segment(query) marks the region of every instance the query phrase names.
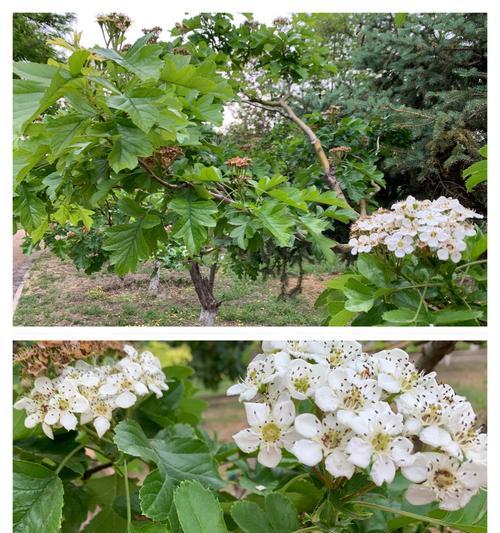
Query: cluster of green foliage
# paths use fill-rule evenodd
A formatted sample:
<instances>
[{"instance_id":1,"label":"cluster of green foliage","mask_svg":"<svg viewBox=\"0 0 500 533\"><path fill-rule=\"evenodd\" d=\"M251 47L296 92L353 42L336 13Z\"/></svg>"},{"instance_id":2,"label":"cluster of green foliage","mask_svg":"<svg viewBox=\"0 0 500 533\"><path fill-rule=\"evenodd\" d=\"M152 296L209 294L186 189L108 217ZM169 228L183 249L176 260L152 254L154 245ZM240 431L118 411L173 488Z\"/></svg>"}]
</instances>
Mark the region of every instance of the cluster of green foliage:
<instances>
[{"instance_id":1,"label":"cluster of green foliage","mask_svg":"<svg viewBox=\"0 0 500 533\"><path fill-rule=\"evenodd\" d=\"M342 106L344 114L370 120L383 120L390 133L380 137L381 169L384 173L387 186L376 198L384 205L410 194L433 198L441 195L457 197L463 203L484 213L486 209L486 196L484 188L473 196L468 195L463 184L462 171L480 158L479 150L487 141L486 91L487 61L487 15L478 13L412 13L399 18L392 14L376 14L330 15L299 15L299 20L309 20L323 37L328 42L333 53L342 58L337 75L333 77L330 89L320 95L325 104L332 101Z\"/></svg>"},{"instance_id":2,"label":"cluster of green foliage","mask_svg":"<svg viewBox=\"0 0 500 533\"><path fill-rule=\"evenodd\" d=\"M164 44L148 44L148 33L125 52L100 48L89 50L76 47L66 62L52 61L48 64L16 63L14 69L20 79L15 80L15 194L14 207L15 221L26 230L33 246L43 241L61 257L68 256L89 274L106 264L120 275L135 270L139 261L154 257L162 246L184 246L188 253L187 261L215 263L221 248L241 260L242 251L258 254L269 240L279 247L291 247L297 239L309 242L315 254L329 262L333 261L332 241L323 234L333 219L344 219L348 205L332 191L324 192L313 185L300 189L286 176L250 170L242 173L225 164L212 127L222 120L222 106L233 94L230 84L219 72L222 54L199 44L192 55L176 41ZM179 157L166 167L162 160L162 149L175 148ZM65 105L55 107L62 99Z\"/></svg>"},{"instance_id":3,"label":"cluster of green foliage","mask_svg":"<svg viewBox=\"0 0 500 533\"><path fill-rule=\"evenodd\" d=\"M200 422L205 403L195 397L191 368L180 366L164 367L170 388L160 400L151 395L129 410L118 415L112 431L100 439L84 425L77 431L56 431L54 441L49 441L39 429L27 430L23 425L24 415L17 410L14 415L14 533L74 533L81 531L88 533L229 533L295 533L305 531L356 533L360 531L412 533L426 530L427 526L445 527L472 533L486 533L486 492L481 492L462 510L455 512L440 511L433 505L414 507L405 502L404 494L409 482L398 476L394 483L376 489L365 474L358 474L333 488L323 474L299 464L288 452L278 468L268 469L258 464L253 457L239 451L234 443L221 443L201 429ZM16 393L22 393L23 387L18 382L15 386ZM237 499L234 490L236 486L240 492ZM92 457L85 451L92 450Z\"/></svg>"},{"instance_id":4,"label":"cluster of green foliage","mask_svg":"<svg viewBox=\"0 0 500 533\"><path fill-rule=\"evenodd\" d=\"M350 323L355 326L387 325L392 326L452 325L477 326L486 324L487 287L486 260L480 258L485 254L487 243L486 235L481 232L469 241L461 263L457 265L449 261L445 262L433 257L423 258L413 254L398 260L391 252L362 253L345 273L327 282L327 287L317 300L316 306L324 307L327 315L326 325L343 326Z\"/></svg>"}]
</instances>

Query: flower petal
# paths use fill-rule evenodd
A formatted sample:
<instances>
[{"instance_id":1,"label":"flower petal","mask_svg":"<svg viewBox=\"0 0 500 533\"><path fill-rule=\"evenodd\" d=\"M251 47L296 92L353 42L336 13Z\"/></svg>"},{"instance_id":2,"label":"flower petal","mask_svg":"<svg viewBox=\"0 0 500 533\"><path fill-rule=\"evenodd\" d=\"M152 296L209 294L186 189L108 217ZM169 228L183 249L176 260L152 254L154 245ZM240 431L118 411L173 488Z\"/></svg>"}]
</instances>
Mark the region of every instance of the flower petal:
<instances>
[{"instance_id":1,"label":"flower petal","mask_svg":"<svg viewBox=\"0 0 500 533\"><path fill-rule=\"evenodd\" d=\"M35 378L34 387L35 391L43 395L50 395L53 391L53 387L52 382L49 378L45 377L40 377L36 379Z\"/></svg>"},{"instance_id":2,"label":"flower petal","mask_svg":"<svg viewBox=\"0 0 500 533\"><path fill-rule=\"evenodd\" d=\"M320 444L311 440L305 439L296 441L292 449L292 452L297 458L301 463L307 466L315 466L321 461L323 457L322 448Z\"/></svg>"},{"instance_id":3,"label":"flower petal","mask_svg":"<svg viewBox=\"0 0 500 533\"><path fill-rule=\"evenodd\" d=\"M269 405L262 403L258 403L246 402L244 405L248 422L250 426L258 426L263 425L266 421L269 415Z\"/></svg>"},{"instance_id":4,"label":"flower petal","mask_svg":"<svg viewBox=\"0 0 500 533\"><path fill-rule=\"evenodd\" d=\"M377 486L381 486L385 482L390 483L394 480L395 474L396 469L394 463L388 456L384 455L378 455L373 464L370 474L372 479Z\"/></svg>"},{"instance_id":5,"label":"flower petal","mask_svg":"<svg viewBox=\"0 0 500 533\"><path fill-rule=\"evenodd\" d=\"M137 397L132 393L128 391L125 391L116 397L115 402L118 407L125 408L131 407L137 401Z\"/></svg>"},{"instance_id":6,"label":"flower petal","mask_svg":"<svg viewBox=\"0 0 500 533\"><path fill-rule=\"evenodd\" d=\"M405 494L407 501L413 505L423 505L428 504L436 500L435 492L431 489L420 485L411 485L407 490Z\"/></svg>"},{"instance_id":7,"label":"flower petal","mask_svg":"<svg viewBox=\"0 0 500 533\"><path fill-rule=\"evenodd\" d=\"M401 472L406 479L415 483L420 483L426 480L428 474L427 469L428 459L423 453L418 453L413 456L413 463L410 465L401 467Z\"/></svg>"},{"instance_id":8,"label":"flower petal","mask_svg":"<svg viewBox=\"0 0 500 533\"><path fill-rule=\"evenodd\" d=\"M334 393L332 389L328 386L323 386L316 389L314 399L316 404L322 411L327 412L332 412L336 410L340 403L338 397Z\"/></svg>"},{"instance_id":9,"label":"flower petal","mask_svg":"<svg viewBox=\"0 0 500 533\"><path fill-rule=\"evenodd\" d=\"M349 456L349 461L353 464L362 468L365 468L369 465L373 450L370 444L357 437L353 437L349 442L346 448L346 452Z\"/></svg>"},{"instance_id":10,"label":"flower petal","mask_svg":"<svg viewBox=\"0 0 500 533\"><path fill-rule=\"evenodd\" d=\"M422 442L436 448L441 448L450 445L452 441L450 434L445 430L436 425L432 425L423 429L420 433L419 437Z\"/></svg>"},{"instance_id":11,"label":"flower petal","mask_svg":"<svg viewBox=\"0 0 500 533\"><path fill-rule=\"evenodd\" d=\"M474 463L472 462L467 462L462 465L459 470L459 473L461 481L464 486L469 489L477 489L481 487L485 487L487 483L487 468L485 464Z\"/></svg>"},{"instance_id":12,"label":"flower petal","mask_svg":"<svg viewBox=\"0 0 500 533\"><path fill-rule=\"evenodd\" d=\"M73 413L67 412L65 412L61 414L60 418L60 422L63 427L67 430L69 431L77 429L76 428L77 422L78 422L76 417Z\"/></svg>"},{"instance_id":13,"label":"flower petal","mask_svg":"<svg viewBox=\"0 0 500 533\"><path fill-rule=\"evenodd\" d=\"M292 401L288 400L289 401L281 401L276 403L273 409L273 417L276 424L281 428L290 426L294 422L295 414L295 406Z\"/></svg>"},{"instance_id":14,"label":"flower petal","mask_svg":"<svg viewBox=\"0 0 500 533\"><path fill-rule=\"evenodd\" d=\"M60 414L59 410L49 410L46 414L44 418L44 422L49 425L51 425L56 424L59 420Z\"/></svg>"},{"instance_id":15,"label":"flower petal","mask_svg":"<svg viewBox=\"0 0 500 533\"><path fill-rule=\"evenodd\" d=\"M233 437L237 445L242 451L246 453L250 453L254 451L258 448L260 441L259 435L254 432L249 428L247 428L235 434Z\"/></svg>"},{"instance_id":16,"label":"flower petal","mask_svg":"<svg viewBox=\"0 0 500 533\"><path fill-rule=\"evenodd\" d=\"M267 467L272 468L278 465L281 460L282 455L281 451L278 447L274 446L270 446L268 447L261 447L259 451L257 459L259 463Z\"/></svg>"},{"instance_id":17,"label":"flower petal","mask_svg":"<svg viewBox=\"0 0 500 533\"><path fill-rule=\"evenodd\" d=\"M318 418L314 415L310 413L303 413L305 414L298 415L295 420L295 428L299 434L308 439L312 438L321 434L322 430L322 425Z\"/></svg>"},{"instance_id":18,"label":"flower petal","mask_svg":"<svg viewBox=\"0 0 500 533\"><path fill-rule=\"evenodd\" d=\"M110 423L105 417L99 416L94 420L93 424L99 437L102 438L103 435L108 431L110 427Z\"/></svg>"},{"instance_id":19,"label":"flower petal","mask_svg":"<svg viewBox=\"0 0 500 533\"><path fill-rule=\"evenodd\" d=\"M335 450L330 454L329 454L325 461L325 466L327 471L331 474L336 477L345 477L350 479L354 473L355 469L354 465L348 461L347 455L341 450Z\"/></svg>"}]
</instances>

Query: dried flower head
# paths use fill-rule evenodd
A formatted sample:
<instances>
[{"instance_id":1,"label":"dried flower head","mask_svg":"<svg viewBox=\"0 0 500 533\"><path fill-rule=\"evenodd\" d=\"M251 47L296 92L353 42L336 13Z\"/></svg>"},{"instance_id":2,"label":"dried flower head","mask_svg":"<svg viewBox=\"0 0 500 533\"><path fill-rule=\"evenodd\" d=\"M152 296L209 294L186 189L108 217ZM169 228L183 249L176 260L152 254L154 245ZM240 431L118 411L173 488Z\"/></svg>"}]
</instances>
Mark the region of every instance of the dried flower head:
<instances>
[{"instance_id":1,"label":"dried flower head","mask_svg":"<svg viewBox=\"0 0 500 533\"><path fill-rule=\"evenodd\" d=\"M47 373L50 369L57 371L79 360L86 360L91 358L100 357L111 352L119 352L123 351L123 343L115 341L41 341L29 346L23 346L18 349L14 355L14 363L20 363L22 373L31 376L35 377L43 373Z\"/></svg>"},{"instance_id":2,"label":"dried flower head","mask_svg":"<svg viewBox=\"0 0 500 533\"><path fill-rule=\"evenodd\" d=\"M236 168L248 168L250 165L252 160L248 157L241 157L237 156L229 159L225 162L228 166Z\"/></svg>"}]
</instances>

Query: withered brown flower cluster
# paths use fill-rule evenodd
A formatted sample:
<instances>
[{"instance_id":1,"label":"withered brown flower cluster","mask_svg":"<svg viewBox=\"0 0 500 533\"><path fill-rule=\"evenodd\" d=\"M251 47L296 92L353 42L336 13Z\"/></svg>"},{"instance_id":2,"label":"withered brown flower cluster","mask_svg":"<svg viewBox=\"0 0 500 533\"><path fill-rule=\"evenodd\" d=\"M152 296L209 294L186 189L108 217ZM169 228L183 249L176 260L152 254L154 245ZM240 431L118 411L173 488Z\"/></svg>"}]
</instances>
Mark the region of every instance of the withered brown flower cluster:
<instances>
[{"instance_id":1,"label":"withered brown flower cluster","mask_svg":"<svg viewBox=\"0 0 500 533\"><path fill-rule=\"evenodd\" d=\"M184 155L183 149L178 146L171 146L169 147L163 147L153 153L153 155L147 158L144 158L144 162L149 166L157 165L163 168L163 170L167 170L171 167L175 160Z\"/></svg>"},{"instance_id":2,"label":"withered brown flower cluster","mask_svg":"<svg viewBox=\"0 0 500 533\"><path fill-rule=\"evenodd\" d=\"M248 157L239 157L237 156L229 159L225 162L228 166L238 168L248 168L250 165L252 160Z\"/></svg>"},{"instance_id":3,"label":"withered brown flower cluster","mask_svg":"<svg viewBox=\"0 0 500 533\"><path fill-rule=\"evenodd\" d=\"M78 360L104 356L112 352L122 352L124 343L116 341L41 341L29 346L22 346L17 349L14 354L14 363L21 363L21 372L26 375L35 377L43 373L44 374L50 369L59 371L66 366L73 363Z\"/></svg>"},{"instance_id":4,"label":"withered brown flower cluster","mask_svg":"<svg viewBox=\"0 0 500 533\"><path fill-rule=\"evenodd\" d=\"M150 33L152 34L150 38L148 40L148 44L155 44L158 42L161 31L162 33L162 28L158 26L153 26L155 27L149 28L151 29L145 28L142 29L143 34L146 35Z\"/></svg>"}]
</instances>

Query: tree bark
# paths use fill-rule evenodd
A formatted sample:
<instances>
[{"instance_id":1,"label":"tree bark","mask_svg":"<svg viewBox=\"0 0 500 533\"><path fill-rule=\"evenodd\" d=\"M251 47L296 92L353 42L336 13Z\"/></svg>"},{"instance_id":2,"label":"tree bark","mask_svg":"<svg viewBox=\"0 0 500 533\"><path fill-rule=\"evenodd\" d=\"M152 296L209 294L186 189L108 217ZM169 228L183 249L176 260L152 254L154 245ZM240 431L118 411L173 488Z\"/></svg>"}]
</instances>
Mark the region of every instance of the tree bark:
<instances>
[{"instance_id":1,"label":"tree bark","mask_svg":"<svg viewBox=\"0 0 500 533\"><path fill-rule=\"evenodd\" d=\"M192 261L190 269L190 275L197 295L202 308L200 314L199 321L201 326L212 326L214 325L218 309L222 302L217 302L214 296L213 292L215 281L215 277L217 269L217 264L211 264L209 277L204 276L201 271L199 263Z\"/></svg>"},{"instance_id":2,"label":"tree bark","mask_svg":"<svg viewBox=\"0 0 500 533\"><path fill-rule=\"evenodd\" d=\"M431 341L423 345L422 350L422 354L416 363L416 367L420 370L427 372L431 372L445 356L453 351L457 341Z\"/></svg>"},{"instance_id":3,"label":"tree bark","mask_svg":"<svg viewBox=\"0 0 500 533\"><path fill-rule=\"evenodd\" d=\"M150 280L148 291L151 294L157 294L159 288L160 282L160 277L161 265L160 261L156 260L154 263L153 270Z\"/></svg>"}]
</instances>

